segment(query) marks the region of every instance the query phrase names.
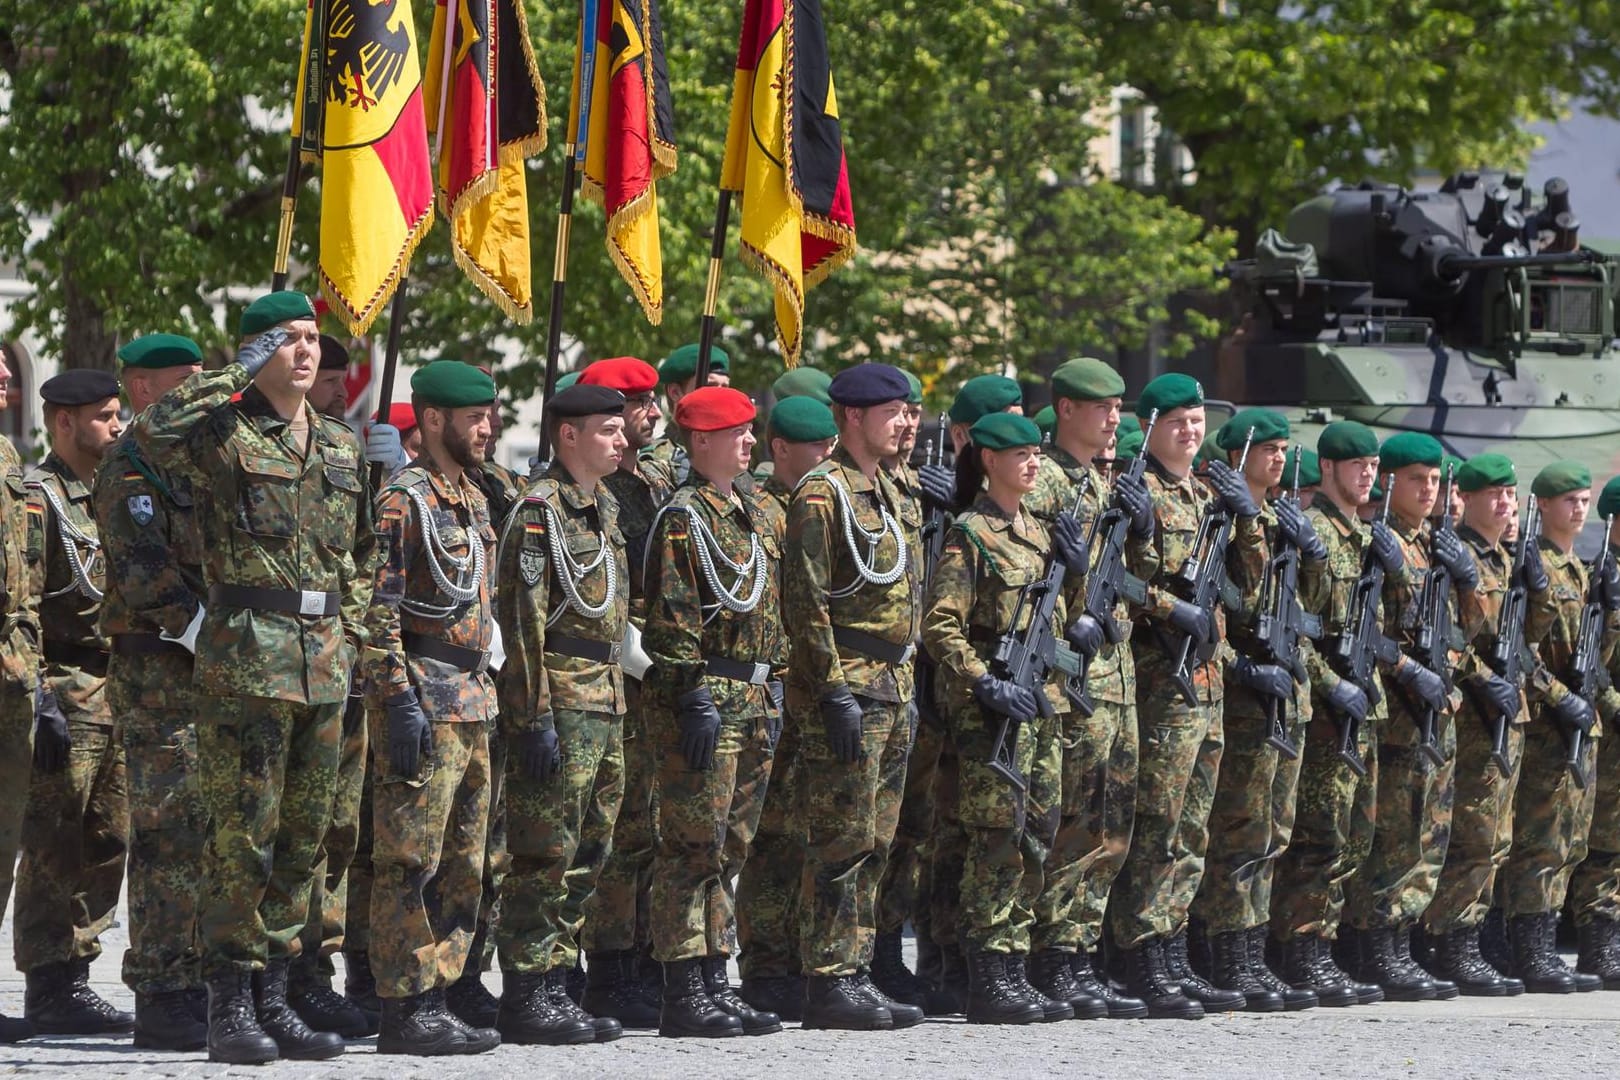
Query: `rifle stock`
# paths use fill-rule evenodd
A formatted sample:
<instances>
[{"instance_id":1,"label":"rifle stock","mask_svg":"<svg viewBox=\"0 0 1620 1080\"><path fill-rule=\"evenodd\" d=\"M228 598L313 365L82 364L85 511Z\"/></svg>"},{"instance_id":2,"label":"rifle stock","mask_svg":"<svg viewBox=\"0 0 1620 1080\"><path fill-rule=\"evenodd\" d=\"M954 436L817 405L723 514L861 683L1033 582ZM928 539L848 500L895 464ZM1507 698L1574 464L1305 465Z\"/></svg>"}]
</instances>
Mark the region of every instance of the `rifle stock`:
<instances>
[{"instance_id":1,"label":"rifle stock","mask_svg":"<svg viewBox=\"0 0 1620 1080\"><path fill-rule=\"evenodd\" d=\"M1536 496L1532 494L1528 498L1526 518L1518 537L1507 589L1499 612L1495 638L1487 662L1496 674L1516 687L1522 687L1524 675L1533 660L1525 643L1525 620L1528 609L1528 591L1524 579L1529 544L1534 542L1540 531L1540 511ZM1495 710L1487 718L1492 745L1491 756L1504 778L1511 777L1513 769L1507 750L1508 729L1516 715Z\"/></svg>"},{"instance_id":2,"label":"rifle stock","mask_svg":"<svg viewBox=\"0 0 1620 1080\"><path fill-rule=\"evenodd\" d=\"M1605 687L1606 673L1601 655L1601 646L1606 617L1602 594L1602 581L1609 569L1613 557L1607 538L1613 528L1613 515L1606 520L1604 545L1592 570L1585 603L1582 609L1574 654L1570 667L1569 689L1583 697L1595 709L1598 692ZM1565 724L1563 733L1566 741L1566 766L1575 785L1584 790L1590 781L1582 762L1588 731L1572 724Z\"/></svg>"},{"instance_id":3,"label":"rifle stock","mask_svg":"<svg viewBox=\"0 0 1620 1080\"><path fill-rule=\"evenodd\" d=\"M1380 659L1391 662L1398 658L1398 649L1394 642L1382 634L1379 620L1384 571L1370 544L1363 557L1362 570L1354 588L1347 620L1344 627L1334 640L1329 659L1341 677L1349 679L1362 689L1370 703L1378 700L1376 665ZM1346 765L1360 776L1367 776L1367 767L1358 750L1360 721L1348 715L1336 717L1340 735L1339 755ZM1391 474L1386 485L1380 523L1387 523L1394 480Z\"/></svg>"}]
</instances>

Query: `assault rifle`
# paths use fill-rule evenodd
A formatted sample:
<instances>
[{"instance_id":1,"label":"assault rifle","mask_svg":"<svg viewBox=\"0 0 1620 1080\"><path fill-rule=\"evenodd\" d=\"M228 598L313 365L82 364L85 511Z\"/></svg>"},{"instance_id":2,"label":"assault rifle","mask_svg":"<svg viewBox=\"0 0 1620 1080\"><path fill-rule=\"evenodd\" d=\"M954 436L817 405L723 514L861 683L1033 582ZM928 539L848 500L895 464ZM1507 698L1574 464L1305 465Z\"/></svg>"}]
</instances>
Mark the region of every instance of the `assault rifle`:
<instances>
[{"instance_id":1,"label":"assault rifle","mask_svg":"<svg viewBox=\"0 0 1620 1080\"><path fill-rule=\"evenodd\" d=\"M1059 550L1054 546L1044 576L1021 589L1007 631L1000 637L988 668L993 676L1032 690L1041 718L1050 717L1054 713L1044 690L1050 673L1056 667L1072 672L1079 668L1073 650L1060 640L1054 625L1055 610L1068 568ZM1003 716L988 764L990 768L1020 791L1027 791L1028 779L1018 770L1016 755L1017 727L1009 717ZM1078 513L1089 485L1089 476L1078 489L1073 512ZM1019 628L1026 613L1029 621Z\"/></svg>"},{"instance_id":2,"label":"assault rifle","mask_svg":"<svg viewBox=\"0 0 1620 1080\"><path fill-rule=\"evenodd\" d=\"M1198 702L1193 680L1195 666L1206 662L1214 655L1220 639L1216 630L1216 608L1220 601L1221 588L1226 580L1225 562L1234 524L1233 516L1218 499L1202 517L1188 558L1168 582L1169 589L1183 600L1208 613L1210 633L1206 640L1196 642L1192 634L1164 631L1174 636L1169 651L1175 659L1172 677L1187 704L1196 706ZM1236 472L1242 474L1254 434L1252 426L1247 434Z\"/></svg>"},{"instance_id":3,"label":"assault rifle","mask_svg":"<svg viewBox=\"0 0 1620 1080\"><path fill-rule=\"evenodd\" d=\"M948 508L930 502L925 517L921 535L923 551L924 589L925 593L942 552L948 524ZM915 697L919 717L927 717L931 722L938 720L935 690L937 669L925 649L919 648L915 660ZM948 438L948 416L942 412L938 419L937 439L926 450L925 465L944 465L946 457L945 449Z\"/></svg>"},{"instance_id":4,"label":"assault rifle","mask_svg":"<svg viewBox=\"0 0 1620 1080\"><path fill-rule=\"evenodd\" d=\"M1603 600L1603 579L1613 558L1608 542L1614 519L1612 514L1607 520L1603 548L1592 570L1585 603L1582 608L1567 687L1596 708L1598 693L1607 686L1607 674L1600 651L1607 614ZM1575 725L1566 725L1564 732L1567 752L1566 765L1576 786L1584 790L1589 782L1581 761L1588 732Z\"/></svg>"},{"instance_id":5,"label":"assault rifle","mask_svg":"<svg viewBox=\"0 0 1620 1080\"><path fill-rule=\"evenodd\" d=\"M1121 597L1139 604L1147 602L1145 584L1125 569L1125 549L1131 519L1115 498L1104 511L1092 519L1087 538L1088 550L1093 553L1093 565L1088 572L1084 600L1084 612L1097 622L1109 644L1117 644L1124 638L1114 618L1115 609ZM1092 657L1081 654L1077 676L1067 682L1066 693L1073 705L1086 717L1093 716L1095 705L1086 689L1086 681ZM1132 459L1123 473L1139 483L1145 474L1146 456L1144 452ZM1153 409L1144 430L1144 435L1151 435L1159 410Z\"/></svg>"},{"instance_id":6,"label":"assault rifle","mask_svg":"<svg viewBox=\"0 0 1620 1080\"><path fill-rule=\"evenodd\" d=\"M1449 465L1447 469L1442 522L1431 537L1430 565L1425 574L1418 598L1418 623L1415 635L1415 659L1439 676L1448 695L1453 691L1454 675L1450 653L1454 628L1451 605L1453 578L1449 570L1435 557L1433 544L1440 531L1453 529L1452 498L1453 474ZM1415 705L1419 737L1417 750L1436 767L1444 765L1445 757L1438 743L1438 711L1421 702Z\"/></svg>"},{"instance_id":7,"label":"assault rifle","mask_svg":"<svg viewBox=\"0 0 1620 1080\"><path fill-rule=\"evenodd\" d=\"M1534 666L1535 659L1525 642L1525 622L1528 610L1528 591L1524 581L1528 545L1535 543L1540 531L1540 511L1536 496L1532 494L1528 499L1526 519L1518 536L1509 579L1499 613L1495 638L1487 663L1496 674L1516 687L1521 687L1527 671ZM1512 765L1507 752L1507 732L1515 716L1499 712L1487 718L1492 741L1491 756L1505 778L1512 774Z\"/></svg>"},{"instance_id":8,"label":"assault rifle","mask_svg":"<svg viewBox=\"0 0 1620 1080\"><path fill-rule=\"evenodd\" d=\"M1379 620L1381 596L1385 572L1370 546L1364 554L1362 568L1353 590L1345 626L1334 639L1329 658L1337 673L1357 685L1366 695L1370 706L1380 698L1376 668L1378 662L1395 663L1400 659L1398 645L1382 633ZM1368 768L1357 751L1360 722L1347 716L1338 718L1340 737L1339 757L1358 775L1365 776ZM1387 480L1380 522L1387 523L1394 480L1392 474Z\"/></svg>"},{"instance_id":9,"label":"assault rifle","mask_svg":"<svg viewBox=\"0 0 1620 1080\"><path fill-rule=\"evenodd\" d=\"M1321 619L1305 614L1297 599L1301 553L1297 546L1279 533L1272 556L1267 565L1261 591L1261 611L1256 630L1261 656L1256 659L1289 671L1298 685L1309 680L1300 649L1301 638L1316 638L1321 636ZM1267 743L1289 760L1297 760L1300 751L1288 734L1289 700L1267 696L1264 703L1268 727ZM1301 454L1296 452L1291 496L1294 506L1299 506Z\"/></svg>"}]
</instances>

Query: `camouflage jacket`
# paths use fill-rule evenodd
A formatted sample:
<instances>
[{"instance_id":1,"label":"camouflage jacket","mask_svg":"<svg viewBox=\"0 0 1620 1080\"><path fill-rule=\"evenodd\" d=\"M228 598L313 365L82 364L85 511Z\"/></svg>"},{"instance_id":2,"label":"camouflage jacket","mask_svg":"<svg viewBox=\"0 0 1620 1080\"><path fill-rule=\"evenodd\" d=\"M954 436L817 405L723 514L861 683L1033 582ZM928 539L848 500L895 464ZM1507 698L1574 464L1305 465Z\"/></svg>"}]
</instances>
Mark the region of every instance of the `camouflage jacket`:
<instances>
[{"instance_id":1,"label":"camouflage jacket","mask_svg":"<svg viewBox=\"0 0 1620 1080\"><path fill-rule=\"evenodd\" d=\"M639 451L637 457L637 470L649 484L668 492L684 484L690 476L690 463L686 448L673 437L667 436L653 442Z\"/></svg>"},{"instance_id":2,"label":"camouflage jacket","mask_svg":"<svg viewBox=\"0 0 1620 1080\"><path fill-rule=\"evenodd\" d=\"M918 514L922 513L922 494L917 471L904 461L895 466L884 470L902 498L912 502Z\"/></svg>"},{"instance_id":3,"label":"camouflage jacket","mask_svg":"<svg viewBox=\"0 0 1620 1080\"><path fill-rule=\"evenodd\" d=\"M108 639L117 634L164 632L176 638L185 630L203 599L203 545L197 526L192 488L188 479L158 471L141 456L132 433L128 432L105 455L93 484L94 509L109 569L108 583L100 614L100 632Z\"/></svg>"},{"instance_id":4,"label":"camouflage jacket","mask_svg":"<svg viewBox=\"0 0 1620 1080\"><path fill-rule=\"evenodd\" d=\"M1022 589L1045 575L1051 551L1051 536L1038 518L1024 510L1012 518L984 492L969 510L954 517L946 533L941 556L930 583L922 632L925 645L944 678L943 704L953 712L972 705L972 685L989 670L988 662L1000 637L1009 630L1027 630L1030 613L1027 607L1021 618L1024 625L1013 627L1013 617ZM1043 688L1056 713L1067 713L1071 705L1062 691L1063 671L1054 670ZM1068 610L1060 594L1053 614L1053 633L1061 644Z\"/></svg>"},{"instance_id":5,"label":"camouflage jacket","mask_svg":"<svg viewBox=\"0 0 1620 1080\"><path fill-rule=\"evenodd\" d=\"M28 527L27 498L21 460L11 441L0 435L0 467L4 472L4 490L0 492L0 513L4 514L0 527L0 559L5 560L0 570L0 586L5 622L0 631L0 667L7 689L24 688L30 695L34 689L39 663L38 651L40 638L38 594L32 586L28 558Z\"/></svg>"},{"instance_id":6,"label":"camouflage jacket","mask_svg":"<svg viewBox=\"0 0 1620 1080\"><path fill-rule=\"evenodd\" d=\"M783 625L778 581L781 549L777 533L754 497L740 493L725 497L713 484L694 474L692 481L675 492L669 504L659 514L649 539L646 578L649 599L643 645L658 669L657 694L667 703L702 684L708 687L716 705L725 716L763 716L772 708L765 687L705 672L704 660L715 659L763 665L773 679L782 679L788 662L788 644ZM715 583L740 601L756 596L752 609L741 613L724 604Z\"/></svg>"},{"instance_id":7,"label":"camouflage jacket","mask_svg":"<svg viewBox=\"0 0 1620 1080\"><path fill-rule=\"evenodd\" d=\"M1480 578L1479 593L1481 608L1480 625L1470 637L1468 650L1455 670L1459 681L1483 679L1492 672L1488 659L1496 646L1502 605L1509 585L1512 572L1512 553L1500 543L1492 543L1467 524L1458 524L1457 534L1473 551ZM1549 605L1550 592L1527 593L1526 622L1530 620L1532 609ZM1514 722L1522 722L1528 718L1522 707Z\"/></svg>"},{"instance_id":8,"label":"camouflage jacket","mask_svg":"<svg viewBox=\"0 0 1620 1080\"><path fill-rule=\"evenodd\" d=\"M897 649L912 646L920 630L922 570L920 540L921 516L916 507L902 496L881 469L869 481L842 446L806 476L796 490L788 515L783 574L784 611L792 641L791 686L814 702L843 683L853 692L890 703L908 702L913 694L911 661L889 663L836 643L834 627L868 634ZM874 577L895 577L888 585L867 580L856 567L857 556Z\"/></svg>"},{"instance_id":9,"label":"camouflage jacket","mask_svg":"<svg viewBox=\"0 0 1620 1080\"><path fill-rule=\"evenodd\" d=\"M105 653L108 647L97 626L106 573L89 487L77 478L67 464L53 451L26 478L28 528L27 553L34 592L38 595L41 626L47 629L42 644L42 669L66 707L91 722L110 724L113 720L104 706L96 704L105 680L105 662L91 672L76 662L49 658L54 645Z\"/></svg>"},{"instance_id":10,"label":"camouflage jacket","mask_svg":"<svg viewBox=\"0 0 1620 1080\"><path fill-rule=\"evenodd\" d=\"M496 524L503 522L521 496L525 484L523 479L512 470L490 459L466 474L486 499L489 519Z\"/></svg>"},{"instance_id":11,"label":"camouflage jacket","mask_svg":"<svg viewBox=\"0 0 1620 1080\"><path fill-rule=\"evenodd\" d=\"M498 553L498 580L505 582L498 611L507 660L497 678L502 723L515 731L551 728L553 708L623 715L625 711L624 677L619 664L565 655L547 649L548 637L558 634L617 647L623 638L629 614L628 566L614 498L601 484L589 492L573 481L559 461L552 461L529 487L506 524ZM558 566L554 552L561 551L573 567ZM579 609L607 608L598 616Z\"/></svg>"},{"instance_id":12,"label":"camouflage jacket","mask_svg":"<svg viewBox=\"0 0 1620 1080\"><path fill-rule=\"evenodd\" d=\"M787 514L793 498L793 492L773 473L758 482L756 505L768 520L780 543L785 540L786 532Z\"/></svg>"},{"instance_id":13,"label":"camouflage jacket","mask_svg":"<svg viewBox=\"0 0 1620 1080\"><path fill-rule=\"evenodd\" d=\"M1527 695L1532 705L1555 705L1572 692L1564 680L1568 677L1587 593L1589 579L1587 567L1574 552L1563 552L1543 536L1538 542L1551 588L1547 605L1531 605L1527 618L1526 641L1536 649L1539 662L1527 686Z\"/></svg>"},{"instance_id":14,"label":"camouflage jacket","mask_svg":"<svg viewBox=\"0 0 1620 1080\"><path fill-rule=\"evenodd\" d=\"M1354 516L1347 517L1327 495L1318 492L1306 514L1328 551L1321 609L1323 637L1306 661L1314 691L1326 695L1342 678L1327 660L1334 650L1335 641L1346 629L1355 588L1371 541L1371 526ZM1388 715L1381 693L1369 713L1369 720ZM1385 577L1405 579L1406 568ZM1381 618L1381 627L1388 621Z\"/></svg>"},{"instance_id":15,"label":"camouflage jacket","mask_svg":"<svg viewBox=\"0 0 1620 1080\"><path fill-rule=\"evenodd\" d=\"M493 582L496 538L486 498L468 473L455 485L424 456L394 476L377 497L377 531L382 557L376 575L367 621L368 641L361 667L374 699L386 699L413 686L429 720L455 722L487 722L495 715L495 694L492 676L407 650L403 635L418 635L477 652L489 650L494 634ZM444 580L464 590L478 574L476 597L465 600L445 594L434 571L435 563Z\"/></svg>"},{"instance_id":16,"label":"camouflage jacket","mask_svg":"<svg viewBox=\"0 0 1620 1080\"><path fill-rule=\"evenodd\" d=\"M1256 637L1260 618L1265 612L1263 605L1269 600L1262 589L1240 597L1232 596L1227 599L1238 599L1239 603L1225 607L1229 631L1234 649L1247 655L1257 655ZM1298 563L1296 601L1305 613L1320 615L1328 601L1328 582L1326 560L1306 560L1301 553ZM1278 516L1273 502L1261 502L1258 520L1271 553L1275 555L1278 533ZM1309 643L1302 640L1302 647L1309 648Z\"/></svg>"},{"instance_id":17,"label":"camouflage jacket","mask_svg":"<svg viewBox=\"0 0 1620 1080\"><path fill-rule=\"evenodd\" d=\"M203 574L205 586L338 594L338 615L307 615L203 600L206 612L197 642L196 688L208 694L259 697L313 704L340 702L346 698L351 672L365 641L365 616L370 600L378 552L360 446L351 428L304 405L309 441L303 453L292 444L288 425L237 364L195 375L140 415L133 425L137 445L151 464L191 483L204 553Z\"/></svg>"},{"instance_id":18,"label":"camouflage jacket","mask_svg":"<svg viewBox=\"0 0 1620 1080\"><path fill-rule=\"evenodd\" d=\"M604 479L603 484L617 502L619 528L625 539L630 578L632 617L639 622L646 609L643 576L649 533L659 509L669 500L672 491L662 480L651 476L638 467L634 472L622 468Z\"/></svg>"},{"instance_id":19,"label":"camouflage jacket","mask_svg":"<svg viewBox=\"0 0 1620 1080\"><path fill-rule=\"evenodd\" d=\"M1399 580L1386 576L1383 599L1386 633L1396 638L1404 651L1410 652L1415 646L1415 637L1420 619L1419 602L1424 579L1431 566L1432 527L1427 520L1414 526L1401 521L1397 515L1391 514L1390 524L1402 547L1405 571ZM1457 645L1468 640L1481 629L1484 621L1484 598L1480 588L1463 590L1454 583L1448 604L1456 634L1451 651L1453 667L1461 661L1462 651Z\"/></svg>"}]
</instances>

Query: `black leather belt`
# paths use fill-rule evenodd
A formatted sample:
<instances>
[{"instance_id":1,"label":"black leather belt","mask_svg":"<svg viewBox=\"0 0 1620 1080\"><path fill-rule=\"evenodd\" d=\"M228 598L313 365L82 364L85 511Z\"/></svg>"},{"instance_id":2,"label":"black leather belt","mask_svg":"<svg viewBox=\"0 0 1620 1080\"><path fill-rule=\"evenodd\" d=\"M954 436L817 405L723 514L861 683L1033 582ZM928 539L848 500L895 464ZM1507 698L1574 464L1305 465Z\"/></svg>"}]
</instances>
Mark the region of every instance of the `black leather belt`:
<instances>
[{"instance_id":1,"label":"black leather belt","mask_svg":"<svg viewBox=\"0 0 1620 1080\"><path fill-rule=\"evenodd\" d=\"M705 673L727 679L743 682L753 685L764 685L770 681L771 671L770 665L762 663L748 663L726 658L711 657L704 659Z\"/></svg>"},{"instance_id":2,"label":"black leather belt","mask_svg":"<svg viewBox=\"0 0 1620 1080\"><path fill-rule=\"evenodd\" d=\"M619 662L622 647L620 642L606 642L560 634L547 634L545 638L544 652L552 654L604 663L615 664Z\"/></svg>"},{"instance_id":3,"label":"black leather belt","mask_svg":"<svg viewBox=\"0 0 1620 1080\"><path fill-rule=\"evenodd\" d=\"M278 612L304 616L338 616L341 608L341 595L336 592L263 588L222 584L214 584L209 587L208 596L211 605Z\"/></svg>"},{"instance_id":4,"label":"black leather belt","mask_svg":"<svg viewBox=\"0 0 1620 1080\"><path fill-rule=\"evenodd\" d=\"M122 657L131 657L164 654L173 654L192 659L192 654L177 642L164 639L157 634L147 633L112 634L112 652Z\"/></svg>"},{"instance_id":5,"label":"black leather belt","mask_svg":"<svg viewBox=\"0 0 1620 1080\"><path fill-rule=\"evenodd\" d=\"M433 659L448 664L466 673L482 673L488 668L489 652L456 645L434 637L405 631L401 636L401 644L407 654Z\"/></svg>"},{"instance_id":6,"label":"black leather belt","mask_svg":"<svg viewBox=\"0 0 1620 1080\"><path fill-rule=\"evenodd\" d=\"M45 660L51 663L79 668L89 674L100 677L106 674L108 665L109 653L105 650L54 639L46 638L43 643L43 655Z\"/></svg>"},{"instance_id":7,"label":"black leather belt","mask_svg":"<svg viewBox=\"0 0 1620 1080\"><path fill-rule=\"evenodd\" d=\"M915 644L897 645L866 632L844 627L833 627L833 634L836 644L873 659L895 664L909 662L915 653Z\"/></svg>"}]
</instances>

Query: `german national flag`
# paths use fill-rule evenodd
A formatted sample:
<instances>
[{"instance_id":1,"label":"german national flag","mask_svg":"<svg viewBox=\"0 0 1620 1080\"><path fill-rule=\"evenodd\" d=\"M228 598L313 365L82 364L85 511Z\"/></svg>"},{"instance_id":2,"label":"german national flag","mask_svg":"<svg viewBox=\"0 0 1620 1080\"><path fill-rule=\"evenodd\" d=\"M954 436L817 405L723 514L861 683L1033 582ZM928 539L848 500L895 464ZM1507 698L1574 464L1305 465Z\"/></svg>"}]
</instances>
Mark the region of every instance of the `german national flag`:
<instances>
[{"instance_id":1,"label":"german national flag","mask_svg":"<svg viewBox=\"0 0 1620 1080\"><path fill-rule=\"evenodd\" d=\"M582 187L586 196L604 205L607 216L607 244L614 263L631 287L652 325L662 322L663 286L656 181L674 172L676 163L672 107L657 0L602 0L595 28L588 28L594 35L596 60L586 105L588 122ZM582 104L579 62L575 62L569 132L578 131ZM577 56L585 55L583 39Z\"/></svg>"},{"instance_id":2,"label":"german national flag","mask_svg":"<svg viewBox=\"0 0 1620 1080\"><path fill-rule=\"evenodd\" d=\"M804 294L855 254L855 222L820 0L748 0L741 33L721 187L740 194L742 257L774 284L779 344L789 367L797 363L801 349Z\"/></svg>"},{"instance_id":3,"label":"german national flag","mask_svg":"<svg viewBox=\"0 0 1620 1080\"><path fill-rule=\"evenodd\" d=\"M429 111L428 131L435 141L441 209L451 220L454 259L480 289L517 323L528 323L532 317L531 251L524 159L546 147L544 90L532 52L523 5L519 0L436 0L425 88Z\"/></svg>"},{"instance_id":4,"label":"german national flag","mask_svg":"<svg viewBox=\"0 0 1620 1080\"><path fill-rule=\"evenodd\" d=\"M411 0L310 0L294 122L308 153L322 162L320 252L321 291L352 334L363 334L384 308L407 269L416 246L432 223L433 190Z\"/></svg>"}]
</instances>

